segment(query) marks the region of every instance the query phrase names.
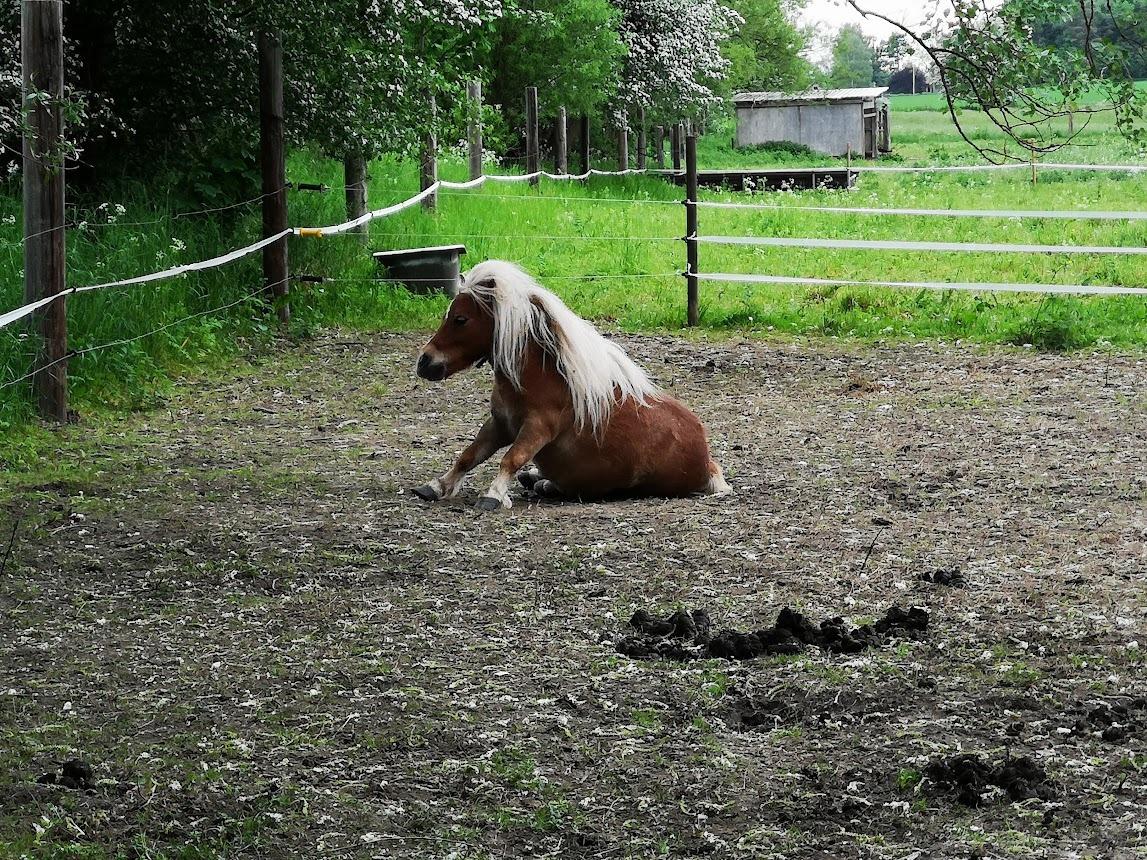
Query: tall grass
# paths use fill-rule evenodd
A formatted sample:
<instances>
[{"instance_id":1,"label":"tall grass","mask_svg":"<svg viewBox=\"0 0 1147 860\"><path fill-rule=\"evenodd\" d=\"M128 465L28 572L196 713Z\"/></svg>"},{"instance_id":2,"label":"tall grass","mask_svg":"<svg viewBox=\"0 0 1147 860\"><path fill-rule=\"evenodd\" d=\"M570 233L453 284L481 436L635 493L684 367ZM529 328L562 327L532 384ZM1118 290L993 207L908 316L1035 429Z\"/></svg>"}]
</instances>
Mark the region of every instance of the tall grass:
<instances>
[{"instance_id":1,"label":"tall grass","mask_svg":"<svg viewBox=\"0 0 1147 860\"><path fill-rule=\"evenodd\" d=\"M327 276L323 285L293 284L291 337L305 336L320 326L405 329L432 327L445 309L443 297L416 296L381 279L368 251L454 242L466 244L465 263L497 256L521 263L583 315L623 330L679 330L684 317L682 190L652 176L529 185L488 184L480 190L441 193L435 214L415 208L372 224L365 244L352 235L290 239L291 272ZM860 287L821 288L702 283L702 324L711 330L867 339L939 338L1026 344L1061 350L1101 344L1140 349L1147 341L1147 302L1136 297L1046 299L1029 295L890 290ZM1143 245L1142 223L989 219L917 219L816 213L800 207L837 204L939 208L1034 209L1147 209L1147 178L1118 174L1043 173L1035 186L1023 172L977 174L866 174L853 192L813 191L752 196L780 209L759 211L701 210L701 234L1015 242L1046 244ZM76 350L117 343L71 361L74 398L82 412L143 408L162 396L171 379L189 369L213 366L279 335L258 295L261 263L256 255L227 267L168 281L83 294L69 299L70 346ZM67 242L70 285L108 281L206 257L254 241L260 232L258 203L228 211L180 217L164 191L134 185L77 208ZM701 270L869 280L996 281L1143 285L1147 280L1141 258L1004 254L927 254L788 249L703 244ZM322 225L343 220L341 166L306 151L291 154L290 179L325 183L337 189L327 194L291 193L291 224ZM902 159L965 156L944 113L897 111L893 117L894 142ZM19 187L11 183L0 192L0 308L20 305ZM415 164L385 158L372 166L370 207L405 199L418 189ZM19 325L0 331L0 384L27 372L31 341ZM27 384L0 389L0 430L23 423L31 415ZM1109 132L1090 131L1098 145L1063 154L1072 160L1123 160L1133 148ZM701 141L702 166L744 162L720 132ZM443 178L465 179L462 161L445 158ZM801 156L759 153L754 156L788 164ZM713 199L746 200L748 195L711 191Z\"/></svg>"}]
</instances>

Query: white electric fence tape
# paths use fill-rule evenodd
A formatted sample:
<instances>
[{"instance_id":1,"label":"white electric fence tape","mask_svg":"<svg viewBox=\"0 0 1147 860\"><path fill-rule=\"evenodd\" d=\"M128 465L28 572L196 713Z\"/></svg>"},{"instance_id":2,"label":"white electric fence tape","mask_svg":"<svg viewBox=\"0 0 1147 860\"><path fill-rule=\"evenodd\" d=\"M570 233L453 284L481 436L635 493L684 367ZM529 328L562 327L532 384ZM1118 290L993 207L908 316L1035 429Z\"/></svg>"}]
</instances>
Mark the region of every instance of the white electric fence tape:
<instances>
[{"instance_id":1,"label":"white electric fence tape","mask_svg":"<svg viewBox=\"0 0 1147 860\"><path fill-rule=\"evenodd\" d=\"M392 216L421 202L441 188L460 190L477 188L489 181L509 183L528 181L541 177L556 180L582 180L592 176L617 176L643 174L646 170L605 171L592 168L584 174L552 174L541 170L521 175L485 175L466 182L439 181L406 200L335 225L313 228L292 228L217 257L136 277L99 284L72 288L0 314L1 329L64 296L101 289L150 282L225 265L257 251L287 235L316 236L341 234L376 219ZM1081 246L1010 245L798 239L714 236L698 237L698 241L711 243L835 248L1044 253L1144 254L1147 249ZM896 209L845 207L793 207L776 205L697 201L698 207L759 210L800 210L849 214L997 218L1040 218L1094 220L1147 220L1147 212L1006 211L988 210ZM1003 284L940 284L921 282L869 282L787 279L780 276L699 275L702 280L735 280L765 283L807 283L846 284L933 289L962 289L988 291L1083 293L1087 294L1145 294L1146 288ZM933 167L861 167L853 169L871 172L913 172L1014 169L1030 167L1025 164L969 165ZM1050 164L1041 164L1038 169L1088 170L1146 172L1147 166Z\"/></svg>"},{"instance_id":2,"label":"white electric fence tape","mask_svg":"<svg viewBox=\"0 0 1147 860\"><path fill-rule=\"evenodd\" d=\"M830 249L856 249L879 250L955 252L1053 254L1095 254L1140 255L1147 254L1147 247L1019 244L933 242L920 241L825 239L740 236L701 236L696 239L701 243Z\"/></svg>"},{"instance_id":3,"label":"white electric fence tape","mask_svg":"<svg viewBox=\"0 0 1147 860\"><path fill-rule=\"evenodd\" d=\"M853 166L852 170L858 172L889 173L960 172L992 171L1005 170L1031 170L1031 161L1003 164L924 166ZM1036 161L1035 166L1037 171L1052 170L1060 170L1139 173L1147 171L1147 166L1139 165L1106 165L1042 162Z\"/></svg>"},{"instance_id":4,"label":"white electric fence tape","mask_svg":"<svg viewBox=\"0 0 1147 860\"><path fill-rule=\"evenodd\" d=\"M34 312L59 298L74 294L108 288L156 281L178 276L190 272L203 270L221 266L260 250L290 234L291 230L287 229L247 246L210 259L182 265L154 273L99 284L70 288L0 315L0 329Z\"/></svg>"},{"instance_id":5,"label":"white electric fence tape","mask_svg":"<svg viewBox=\"0 0 1147 860\"><path fill-rule=\"evenodd\" d=\"M998 292L1101 295L1147 295L1147 288L1114 286L1002 283L922 282L910 281L865 281L846 279L832 279L725 273L698 273L697 280L719 282L781 284L796 285L826 285L922 289L943 291L954 290L977 292Z\"/></svg>"},{"instance_id":6,"label":"white electric fence tape","mask_svg":"<svg viewBox=\"0 0 1147 860\"><path fill-rule=\"evenodd\" d=\"M1134 221L1147 220L1147 210L1137 211L1029 210L923 209L862 207L790 206L776 204L758 204L715 201L696 201L698 208L718 208L722 209L812 212L885 216L953 217L970 218L1089 220L1113 220Z\"/></svg>"}]
</instances>

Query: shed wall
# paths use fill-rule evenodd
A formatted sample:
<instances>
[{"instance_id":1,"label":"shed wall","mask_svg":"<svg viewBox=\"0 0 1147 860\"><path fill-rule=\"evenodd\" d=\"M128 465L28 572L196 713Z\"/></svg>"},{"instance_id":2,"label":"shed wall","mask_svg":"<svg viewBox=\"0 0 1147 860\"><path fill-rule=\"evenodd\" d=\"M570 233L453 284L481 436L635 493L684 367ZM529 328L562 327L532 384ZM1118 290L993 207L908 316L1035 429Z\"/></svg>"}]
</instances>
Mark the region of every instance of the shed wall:
<instances>
[{"instance_id":1,"label":"shed wall","mask_svg":"<svg viewBox=\"0 0 1147 860\"><path fill-rule=\"evenodd\" d=\"M851 144L852 152L858 155L864 152L862 104L858 102L843 104L815 104L764 106L737 108L736 146L748 146L777 141L789 141L802 144L816 151L835 156L846 155Z\"/></svg>"}]
</instances>

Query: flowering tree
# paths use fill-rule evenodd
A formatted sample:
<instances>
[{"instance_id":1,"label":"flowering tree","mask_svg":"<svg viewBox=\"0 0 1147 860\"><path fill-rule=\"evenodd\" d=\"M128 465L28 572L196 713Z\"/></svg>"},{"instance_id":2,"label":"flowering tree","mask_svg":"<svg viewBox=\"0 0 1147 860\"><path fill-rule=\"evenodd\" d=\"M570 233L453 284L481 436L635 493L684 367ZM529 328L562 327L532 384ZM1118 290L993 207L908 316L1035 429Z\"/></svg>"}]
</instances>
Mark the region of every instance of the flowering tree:
<instances>
[{"instance_id":1,"label":"flowering tree","mask_svg":"<svg viewBox=\"0 0 1147 860\"><path fill-rule=\"evenodd\" d=\"M625 50L618 33L619 14L609 0L542 0L508 8L493 27L493 34L483 63L490 78L487 93L491 104L500 104L504 122L515 125L524 112L523 93L526 86L538 86L540 93L540 109L543 116L555 114L559 101L572 113L592 113L615 94Z\"/></svg>"},{"instance_id":2,"label":"flowering tree","mask_svg":"<svg viewBox=\"0 0 1147 860\"><path fill-rule=\"evenodd\" d=\"M501 0L279 0L254 4L240 0L87 0L65 6L66 82L70 96L89 105L84 122L71 124L68 133L88 146L85 164L158 163L176 164L198 184L203 197L215 196L219 177L246 173L255 162L258 93L256 34L266 27L282 32L289 133L295 142L316 144L333 156L354 150L366 157L409 147L427 125L429 94L457 85L473 34L501 12ZM19 50L19 16L19 0L5 0L0 15L0 44L5 47L0 73L0 140L14 148L19 135ZM129 153L146 154L148 160L123 158Z\"/></svg>"},{"instance_id":3,"label":"flowering tree","mask_svg":"<svg viewBox=\"0 0 1147 860\"><path fill-rule=\"evenodd\" d=\"M677 117L720 100L715 87L726 76L730 63L722 54L721 47L743 21L736 12L714 0L613 0L621 13L621 36L627 50L617 102L618 109L641 104Z\"/></svg>"}]
</instances>

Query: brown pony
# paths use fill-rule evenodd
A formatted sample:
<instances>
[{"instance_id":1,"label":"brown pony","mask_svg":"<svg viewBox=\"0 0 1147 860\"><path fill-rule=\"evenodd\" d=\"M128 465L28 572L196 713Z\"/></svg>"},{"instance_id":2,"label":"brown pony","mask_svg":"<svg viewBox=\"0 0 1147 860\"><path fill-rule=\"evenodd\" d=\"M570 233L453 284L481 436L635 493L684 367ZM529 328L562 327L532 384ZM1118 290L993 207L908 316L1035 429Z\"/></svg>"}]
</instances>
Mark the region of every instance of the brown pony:
<instances>
[{"instance_id":1,"label":"brown pony","mask_svg":"<svg viewBox=\"0 0 1147 860\"><path fill-rule=\"evenodd\" d=\"M699 419L680 402L659 390L619 346L607 339L514 264L492 260L475 266L452 302L443 321L418 358L417 375L437 382L465 369L488 361L494 369L495 384L491 400L492 414L449 471L412 491L428 502L457 496L466 474L507 445L497 476L476 506L485 512L511 506L509 489L515 476L538 494L588 498L617 494L670 496L729 492L718 464L711 458L705 429ZM533 460L536 470L521 471Z\"/></svg>"}]
</instances>

